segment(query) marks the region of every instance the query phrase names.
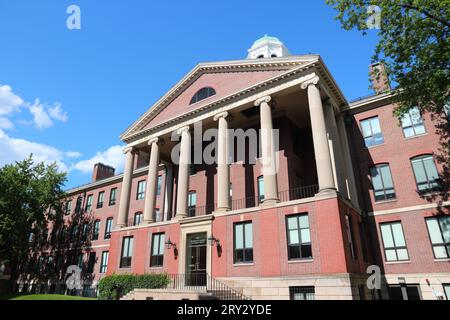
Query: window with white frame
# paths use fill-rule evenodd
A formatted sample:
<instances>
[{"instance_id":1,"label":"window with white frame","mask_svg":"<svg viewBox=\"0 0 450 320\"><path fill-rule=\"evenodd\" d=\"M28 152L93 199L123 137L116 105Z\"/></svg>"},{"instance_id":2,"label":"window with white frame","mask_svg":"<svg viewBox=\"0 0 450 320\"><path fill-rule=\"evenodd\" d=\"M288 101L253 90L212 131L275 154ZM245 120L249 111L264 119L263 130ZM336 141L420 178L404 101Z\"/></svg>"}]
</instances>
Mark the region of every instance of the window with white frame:
<instances>
[{"instance_id":1,"label":"window with white frame","mask_svg":"<svg viewBox=\"0 0 450 320\"><path fill-rule=\"evenodd\" d=\"M390 168L388 164L381 164L371 168L370 171L375 201L381 201L395 199L396 195L391 174Z\"/></svg>"},{"instance_id":2,"label":"window with white frame","mask_svg":"<svg viewBox=\"0 0 450 320\"><path fill-rule=\"evenodd\" d=\"M109 251L103 251L102 254L100 269L100 273L106 273L107 271L108 262L109 258Z\"/></svg>"},{"instance_id":3,"label":"window with white frame","mask_svg":"<svg viewBox=\"0 0 450 320\"><path fill-rule=\"evenodd\" d=\"M139 200L141 200L145 198L146 185L146 181L144 180L140 181L139 180L138 185L136 199Z\"/></svg>"},{"instance_id":4,"label":"window with white frame","mask_svg":"<svg viewBox=\"0 0 450 320\"><path fill-rule=\"evenodd\" d=\"M163 265L164 258L165 234L163 233L157 233L152 235L152 242L151 257L150 266L153 267L162 267Z\"/></svg>"},{"instance_id":5,"label":"window with white frame","mask_svg":"<svg viewBox=\"0 0 450 320\"><path fill-rule=\"evenodd\" d=\"M122 247L120 264L120 268L131 268L133 249L133 238L134 237L130 236L128 237L124 237L122 243Z\"/></svg>"},{"instance_id":6,"label":"window with white frame","mask_svg":"<svg viewBox=\"0 0 450 320\"><path fill-rule=\"evenodd\" d=\"M404 261L409 260L409 256L401 222L391 222L387 223L381 224L381 231L384 248L385 258L387 262L400 261Z\"/></svg>"},{"instance_id":7,"label":"window with white frame","mask_svg":"<svg viewBox=\"0 0 450 320\"><path fill-rule=\"evenodd\" d=\"M372 118L363 120L361 122L360 121L362 134L367 148L374 146L379 145L384 143L384 138L381 129L379 119L377 116Z\"/></svg>"},{"instance_id":8,"label":"window with white frame","mask_svg":"<svg viewBox=\"0 0 450 320\"><path fill-rule=\"evenodd\" d=\"M433 250L434 256L437 259L446 259L450 258L450 216L440 216L426 219L426 221Z\"/></svg>"},{"instance_id":9,"label":"window with white frame","mask_svg":"<svg viewBox=\"0 0 450 320\"><path fill-rule=\"evenodd\" d=\"M407 138L412 137L426 133L426 131L422 117L422 116L418 107L413 107L415 108L412 108L403 116L401 120L401 124L403 129L404 136Z\"/></svg>"},{"instance_id":10,"label":"window with white frame","mask_svg":"<svg viewBox=\"0 0 450 320\"><path fill-rule=\"evenodd\" d=\"M417 185L418 191L422 193L436 191L440 189L440 181L438 173L434 159L432 155L424 155L411 159L411 162L413 169Z\"/></svg>"}]
</instances>

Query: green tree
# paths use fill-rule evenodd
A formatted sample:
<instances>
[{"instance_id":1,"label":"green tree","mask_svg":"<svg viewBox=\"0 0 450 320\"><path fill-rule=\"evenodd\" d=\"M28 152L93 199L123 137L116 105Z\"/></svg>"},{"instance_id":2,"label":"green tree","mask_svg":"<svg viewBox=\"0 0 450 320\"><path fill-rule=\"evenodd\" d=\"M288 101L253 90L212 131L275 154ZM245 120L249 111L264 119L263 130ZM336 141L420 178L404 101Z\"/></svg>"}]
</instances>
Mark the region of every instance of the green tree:
<instances>
[{"instance_id":1,"label":"green tree","mask_svg":"<svg viewBox=\"0 0 450 320\"><path fill-rule=\"evenodd\" d=\"M442 115L444 111L444 106L449 97L450 75L450 42L449 38L450 26L450 0L326 0L326 3L338 11L337 19L341 22L342 27L347 30L356 29L361 31L365 36L370 28L378 32L378 42L371 62L385 62L390 82L397 85L394 90L395 100L398 104L395 113L400 117L412 107L418 106L423 110Z\"/></svg>"},{"instance_id":2,"label":"green tree","mask_svg":"<svg viewBox=\"0 0 450 320\"><path fill-rule=\"evenodd\" d=\"M27 159L0 168L0 260L6 260L10 262L12 273L12 280L14 280L16 268L19 262L23 260L29 252L29 236L31 232L38 235L47 228L47 224L58 216L62 214L61 200L64 196L63 187L66 180L66 174L58 172L57 164L46 165L42 163L35 164L31 156Z\"/></svg>"},{"instance_id":3,"label":"green tree","mask_svg":"<svg viewBox=\"0 0 450 320\"><path fill-rule=\"evenodd\" d=\"M378 40L372 59L373 63L380 62L384 63L390 83L394 84L392 100L396 105L394 113L399 119L412 108L416 106L423 111L430 112L436 124L436 132L440 137L441 146L436 156L443 169L440 176L443 188L442 200L449 199L450 175L450 126L445 113L446 106L450 108L450 42L449 38L450 26L450 0L326 0L327 4L333 7L338 13L336 18L345 30L357 29L365 35L372 29L377 32ZM428 200L435 200L437 196L433 195Z\"/></svg>"}]
</instances>

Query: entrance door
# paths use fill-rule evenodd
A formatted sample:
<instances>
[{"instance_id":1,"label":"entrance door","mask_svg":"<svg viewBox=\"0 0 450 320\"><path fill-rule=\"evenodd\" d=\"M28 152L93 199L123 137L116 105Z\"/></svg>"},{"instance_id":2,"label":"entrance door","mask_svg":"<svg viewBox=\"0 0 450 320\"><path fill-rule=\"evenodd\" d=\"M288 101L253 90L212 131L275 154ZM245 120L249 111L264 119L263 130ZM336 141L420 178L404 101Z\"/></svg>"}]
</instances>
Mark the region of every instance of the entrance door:
<instances>
[{"instance_id":1,"label":"entrance door","mask_svg":"<svg viewBox=\"0 0 450 320\"><path fill-rule=\"evenodd\" d=\"M206 267L207 241L207 233L200 233L196 234L191 234L187 236L186 269L186 286L206 286L206 274L207 276Z\"/></svg>"}]
</instances>

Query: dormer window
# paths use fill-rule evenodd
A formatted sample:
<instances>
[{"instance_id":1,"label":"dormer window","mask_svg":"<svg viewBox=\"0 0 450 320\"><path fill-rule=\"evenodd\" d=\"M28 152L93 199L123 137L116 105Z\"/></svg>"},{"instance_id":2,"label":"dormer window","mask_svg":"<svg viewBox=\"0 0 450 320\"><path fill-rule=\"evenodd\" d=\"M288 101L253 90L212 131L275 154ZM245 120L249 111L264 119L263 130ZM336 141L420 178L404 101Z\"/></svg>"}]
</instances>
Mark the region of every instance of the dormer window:
<instances>
[{"instance_id":1,"label":"dormer window","mask_svg":"<svg viewBox=\"0 0 450 320\"><path fill-rule=\"evenodd\" d=\"M200 89L192 98L189 105L199 102L208 98L215 95L216 93L216 92L213 88L209 87L207 87Z\"/></svg>"}]
</instances>

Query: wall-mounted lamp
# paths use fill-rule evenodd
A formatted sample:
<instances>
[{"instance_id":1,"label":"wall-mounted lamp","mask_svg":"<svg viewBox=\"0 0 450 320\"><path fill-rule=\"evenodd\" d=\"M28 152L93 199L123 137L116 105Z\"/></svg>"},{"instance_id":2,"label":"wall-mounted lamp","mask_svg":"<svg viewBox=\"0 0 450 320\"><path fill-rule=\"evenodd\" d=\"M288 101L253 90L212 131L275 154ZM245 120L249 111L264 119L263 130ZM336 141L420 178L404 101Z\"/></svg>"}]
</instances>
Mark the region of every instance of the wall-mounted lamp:
<instances>
[{"instance_id":1,"label":"wall-mounted lamp","mask_svg":"<svg viewBox=\"0 0 450 320\"><path fill-rule=\"evenodd\" d=\"M220 244L220 240L215 238L212 234L211 236L208 237L208 242L210 246L212 246L217 245L219 248Z\"/></svg>"},{"instance_id":2,"label":"wall-mounted lamp","mask_svg":"<svg viewBox=\"0 0 450 320\"><path fill-rule=\"evenodd\" d=\"M173 247L175 250L176 248L176 244L172 242L170 238L165 242L165 244L167 249L169 250Z\"/></svg>"}]
</instances>

